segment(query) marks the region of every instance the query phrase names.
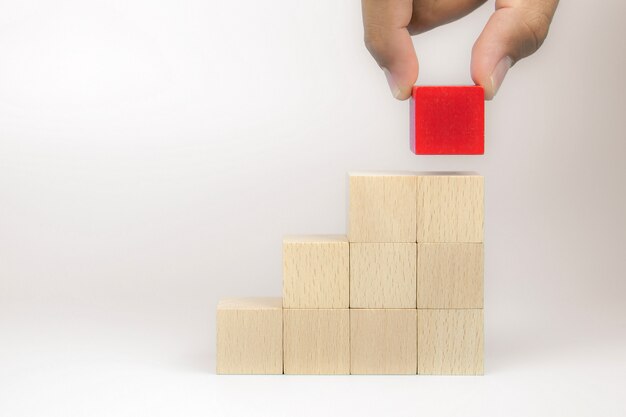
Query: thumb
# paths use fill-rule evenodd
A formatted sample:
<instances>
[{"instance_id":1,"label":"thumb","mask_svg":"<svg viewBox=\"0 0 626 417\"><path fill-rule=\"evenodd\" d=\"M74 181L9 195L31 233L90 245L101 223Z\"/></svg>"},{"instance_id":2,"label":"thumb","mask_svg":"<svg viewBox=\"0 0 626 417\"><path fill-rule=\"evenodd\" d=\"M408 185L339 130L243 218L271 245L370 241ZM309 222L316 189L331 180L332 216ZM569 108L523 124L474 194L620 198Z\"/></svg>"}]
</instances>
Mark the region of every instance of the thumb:
<instances>
[{"instance_id":1,"label":"thumb","mask_svg":"<svg viewBox=\"0 0 626 417\"><path fill-rule=\"evenodd\" d=\"M380 42L376 41L366 41L367 48L383 71L387 79L388 84L393 96L399 100L405 100L411 96L412 88L416 82L418 75L418 63L415 51L408 31L397 30L388 32Z\"/></svg>"},{"instance_id":2,"label":"thumb","mask_svg":"<svg viewBox=\"0 0 626 417\"><path fill-rule=\"evenodd\" d=\"M418 72L418 62L414 47L407 27L411 19L412 13L412 0L362 0L364 32L365 43L368 50L384 72L393 96L401 101L410 97L413 86L417 80Z\"/></svg>"},{"instance_id":3,"label":"thumb","mask_svg":"<svg viewBox=\"0 0 626 417\"><path fill-rule=\"evenodd\" d=\"M533 0L524 2L511 0L497 0L496 5L496 11L491 17L473 47L471 65L471 72L474 82L482 86L485 92L485 99L489 100L493 98L502 84L507 72L515 62L536 52L546 38L551 20L558 1L554 0ZM523 3L525 7L517 6L505 6L504 3Z\"/></svg>"}]
</instances>

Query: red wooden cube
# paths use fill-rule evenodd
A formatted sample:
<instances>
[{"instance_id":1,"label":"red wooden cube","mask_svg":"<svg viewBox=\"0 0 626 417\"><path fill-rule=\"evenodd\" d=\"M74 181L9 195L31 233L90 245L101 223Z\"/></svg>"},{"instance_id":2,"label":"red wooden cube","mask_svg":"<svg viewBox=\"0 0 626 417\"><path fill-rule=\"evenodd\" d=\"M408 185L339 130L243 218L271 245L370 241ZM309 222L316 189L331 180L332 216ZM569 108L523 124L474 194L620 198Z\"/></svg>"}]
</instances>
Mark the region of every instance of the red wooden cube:
<instances>
[{"instance_id":1,"label":"red wooden cube","mask_svg":"<svg viewBox=\"0 0 626 417\"><path fill-rule=\"evenodd\" d=\"M414 86L412 91L411 106L411 135L410 139L411 150L417 155L475 155L484 154L484 92L482 86Z\"/></svg>"}]
</instances>

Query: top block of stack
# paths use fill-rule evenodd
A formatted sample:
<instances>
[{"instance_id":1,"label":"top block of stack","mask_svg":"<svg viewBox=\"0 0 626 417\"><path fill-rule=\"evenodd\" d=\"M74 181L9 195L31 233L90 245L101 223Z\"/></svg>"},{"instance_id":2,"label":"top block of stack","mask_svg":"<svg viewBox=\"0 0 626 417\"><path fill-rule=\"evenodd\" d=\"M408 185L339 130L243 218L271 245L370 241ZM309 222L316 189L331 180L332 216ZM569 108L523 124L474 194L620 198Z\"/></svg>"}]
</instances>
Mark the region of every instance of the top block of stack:
<instances>
[{"instance_id":1,"label":"top block of stack","mask_svg":"<svg viewBox=\"0 0 626 417\"><path fill-rule=\"evenodd\" d=\"M417 242L440 243L473 242L483 242L484 204L484 178L479 175L456 174L438 175L418 175L417 180Z\"/></svg>"},{"instance_id":2,"label":"top block of stack","mask_svg":"<svg viewBox=\"0 0 626 417\"><path fill-rule=\"evenodd\" d=\"M484 181L482 176L470 174L356 173L351 173L349 177L349 193L348 236L349 242L417 242L422 243L473 242L483 242L484 204Z\"/></svg>"},{"instance_id":3,"label":"top block of stack","mask_svg":"<svg viewBox=\"0 0 626 417\"><path fill-rule=\"evenodd\" d=\"M349 193L348 236L349 242L415 242L416 216L417 177L410 173L350 173L349 178Z\"/></svg>"}]
</instances>

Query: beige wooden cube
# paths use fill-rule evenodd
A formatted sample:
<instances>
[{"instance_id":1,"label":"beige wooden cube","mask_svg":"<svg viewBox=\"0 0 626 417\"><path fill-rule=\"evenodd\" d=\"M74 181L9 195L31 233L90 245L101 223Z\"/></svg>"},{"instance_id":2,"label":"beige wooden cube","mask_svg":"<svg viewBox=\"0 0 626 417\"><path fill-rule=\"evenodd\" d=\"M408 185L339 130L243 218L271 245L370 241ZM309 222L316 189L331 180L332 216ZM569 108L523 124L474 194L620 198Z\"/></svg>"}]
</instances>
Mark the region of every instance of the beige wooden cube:
<instances>
[{"instance_id":1,"label":"beige wooden cube","mask_svg":"<svg viewBox=\"0 0 626 417\"><path fill-rule=\"evenodd\" d=\"M417 247L416 243L350 243L350 308L416 308L416 269Z\"/></svg>"},{"instance_id":2,"label":"beige wooden cube","mask_svg":"<svg viewBox=\"0 0 626 417\"><path fill-rule=\"evenodd\" d=\"M349 374L350 368L350 357L349 342L350 336L349 309L284 309L284 374Z\"/></svg>"},{"instance_id":3,"label":"beige wooden cube","mask_svg":"<svg viewBox=\"0 0 626 417\"><path fill-rule=\"evenodd\" d=\"M451 375L483 375L483 354L484 346L483 323L483 309L418 309L418 322L417 326L418 336L418 374Z\"/></svg>"},{"instance_id":4,"label":"beige wooden cube","mask_svg":"<svg viewBox=\"0 0 626 417\"><path fill-rule=\"evenodd\" d=\"M418 243L417 278L417 308L483 308L483 263L484 254L482 243Z\"/></svg>"},{"instance_id":5,"label":"beige wooden cube","mask_svg":"<svg viewBox=\"0 0 626 417\"><path fill-rule=\"evenodd\" d=\"M288 308L347 308L349 304L349 245L346 236L332 235L314 235L310 236L286 236L283 241L283 307Z\"/></svg>"},{"instance_id":6,"label":"beige wooden cube","mask_svg":"<svg viewBox=\"0 0 626 417\"><path fill-rule=\"evenodd\" d=\"M348 237L351 242L415 242L416 218L416 176L412 174L387 174L379 173L365 174L351 173L349 177L349 202Z\"/></svg>"},{"instance_id":7,"label":"beige wooden cube","mask_svg":"<svg viewBox=\"0 0 626 417\"><path fill-rule=\"evenodd\" d=\"M416 309L350 309L351 351L351 374L416 374L417 366L417 342Z\"/></svg>"},{"instance_id":8,"label":"beige wooden cube","mask_svg":"<svg viewBox=\"0 0 626 417\"><path fill-rule=\"evenodd\" d=\"M218 304L217 311L217 374L283 374L282 311L282 298L234 298L221 300Z\"/></svg>"},{"instance_id":9,"label":"beige wooden cube","mask_svg":"<svg viewBox=\"0 0 626 417\"><path fill-rule=\"evenodd\" d=\"M419 175L417 179L417 236L416 241L420 243L443 242L483 242L484 205L484 184L483 177L478 175Z\"/></svg>"}]
</instances>

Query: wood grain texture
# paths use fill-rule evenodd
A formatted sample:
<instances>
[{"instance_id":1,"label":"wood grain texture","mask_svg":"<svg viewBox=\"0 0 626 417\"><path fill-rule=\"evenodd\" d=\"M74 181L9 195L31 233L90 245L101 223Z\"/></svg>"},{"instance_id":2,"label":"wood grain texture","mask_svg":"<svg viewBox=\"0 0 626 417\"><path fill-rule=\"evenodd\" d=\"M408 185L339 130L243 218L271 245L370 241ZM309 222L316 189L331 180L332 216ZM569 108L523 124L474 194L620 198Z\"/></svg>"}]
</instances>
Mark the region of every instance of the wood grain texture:
<instances>
[{"instance_id":1,"label":"wood grain texture","mask_svg":"<svg viewBox=\"0 0 626 417\"><path fill-rule=\"evenodd\" d=\"M283 304L285 308L347 308L349 304L349 245L346 236L332 235L313 235L309 236L286 236L283 240Z\"/></svg>"},{"instance_id":2,"label":"wood grain texture","mask_svg":"<svg viewBox=\"0 0 626 417\"><path fill-rule=\"evenodd\" d=\"M262 298L233 298L220 301L217 308L217 374L282 374L283 370L282 315L282 298Z\"/></svg>"},{"instance_id":3,"label":"wood grain texture","mask_svg":"<svg viewBox=\"0 0 626 417\"><path fill-rule=\"evenodd\" d=\"M484 347L483 322L483 309L418 309L418 322L417 326L418 336L418 374L449 375L483 375L483 351Z\"/></svg>"},{"instance_id":4,"label":"wood grain texture","mask_svg":"<svg viewBox=\"0 0 626 417\"><path fill-rule=\"evenodd\" d=\"M483 266L484 252L482 243L418 243L417 278L417 308L483 308Z\"/></svg>"},{"instance_id":5,"label":"wood grain texture","mask_svg":"<svg viewBox=\"0 0 626 417\"><path fill-rule=\"evenodd\" d=\"M284 374L349 374L350 368L350 357L349 342L350 336L349 309L284 309Z\"/></svg>"},{"instance_id":6,"label":"wood grain texture","mask_svg":"<svg viewBox=\"0 0 626 417\"><path fill-rule=\"evenodd\" d=\"M351 374L416 374L417 364L417 342L416 309L350 309L351 351Z\"/></svg>"},{"instance_id":7,"label":"wood grain texture","mask_svg":"<svg viewBox=\"0 0 626 417\"><path fill-rule=\"evenodd\" d=\"M483 177L478 175L419 175L417 179L417 242L421 243L442 242L483 242L484 207L484 184Z\"/></svg>"},{"instance_id":8,"label":"wood grain texture","mask_svg":"<svg viewBox=\"0 0 626 417\"><path fill-rule=\"evenodd\" d=\"M350 308L416 308L416 271L417 245L413 243L350 243Z\"/></svg>"},{"instance_id":9,"label":"wood grain texture","mask_svg":"<svg viewBox=\"0 0 626 417\"><path fill-rule=\"evenodd\" d=\"M416 218L416 176L409 174L354 174L349 174L349 192L348 237L351 242L415 242Z\"/></svg>"}]
</instances>

